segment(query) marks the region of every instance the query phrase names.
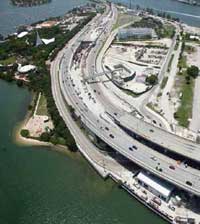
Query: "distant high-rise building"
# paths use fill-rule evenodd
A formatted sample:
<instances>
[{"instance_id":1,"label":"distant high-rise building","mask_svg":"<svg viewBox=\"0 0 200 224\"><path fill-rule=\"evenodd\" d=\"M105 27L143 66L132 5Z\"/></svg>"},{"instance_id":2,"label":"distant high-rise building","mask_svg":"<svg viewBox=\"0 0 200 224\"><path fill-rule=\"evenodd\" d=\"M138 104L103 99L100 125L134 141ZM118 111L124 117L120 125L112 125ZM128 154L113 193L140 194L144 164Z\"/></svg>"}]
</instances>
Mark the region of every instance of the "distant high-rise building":
<instances>
[{"instance_id":1,"label":"distant high-rise building","mask_svg":"<svg viewBox=\"0 0 200 224\"><path fill-rule=\"evenodd\" d=\"M129 7L131 10L132 6L132 0L130 0L130 4Z\"/></svg>"}]
</instances>

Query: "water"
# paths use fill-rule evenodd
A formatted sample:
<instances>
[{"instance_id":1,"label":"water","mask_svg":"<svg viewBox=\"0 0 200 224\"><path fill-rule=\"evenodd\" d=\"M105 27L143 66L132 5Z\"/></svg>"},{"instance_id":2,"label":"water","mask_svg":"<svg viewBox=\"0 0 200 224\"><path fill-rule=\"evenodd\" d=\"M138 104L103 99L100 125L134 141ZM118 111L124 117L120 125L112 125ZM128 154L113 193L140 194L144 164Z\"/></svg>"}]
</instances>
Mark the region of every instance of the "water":
<instances>
[{"instance_id":1,"label":"water","mask_svg":"<svg viewBox=\"0 0 200 224\"><path fill-rule=\"evenodd\" d=\"M0 81L0 185L0 224L108 224L164 224L165 222L147 209L122 190L118 189L116 185L111 180L103 181L79 154L61 154L54 151L49 151L44 147L24 147L16 145L13 141L12 132L17 123L23 119L26 113L26 110L31 98L30 93L25 89L20 89L14 85ZM8 0L0 0L0 32L6 35L15 31L16 27L21 24L30 23L53 16L61 15L76 5L84 4L86 0L52 0L52 3L40 6L29 8L18 8L10 5ZM200 8L189 6L168 0L135 0L131 3L147 7L179 12L179 15L184 21L194 25L200 25L200 22L198 17ZM189 15L180 15L180 13L189 14Z\"/></svg>"},{"instance_id":2,"label":"water","mask_svg":"<svg viewBox=\"0 0 200 224\"><path fill-rule=\"evenodd\" d=\"M0 33L6 35L10 33L15 32L17 26L26 24L30 24L37 21L46 19L46 18L58 16L62 15L72 8L86 3L86 0L52 0L52 2L51 3L38 6L30 7L17 7L12 5L9 0L0 0Z\"/></svg>"},{"instance_id":3,"label":"water","mask_svg":"<svg viewBox=\"0 0 200 224\"><path fill-rule=\"evenodd\" d=\"M11 5L9 0L0 0L0 33L6 35L12 32L15 32L17 26L25 24L29 24L52 16L57 16L62 15L68 10L76 6L86 3L86 0L52 0L51 3L33 7L27 8L19 8L15 6ZM147 7L169 12L174 16L179 18L186 23L195 26L200 26L200 7L193 6L184 4L173 0L132 0L132 5L139 5L142 7ZM129 4L130 0L112 0L115 2L121 2Z\"/></svg>"},{"instance_id":4,"label":"water","mask_svg":"<svg viewBox=\"0 0 200 224\"><path fill-rule=\"evenodd\" d=\"M13 142L12 131L18 121L23 119L30 100L30 94L24 89L20 89L14 85L10 84L0 80L0 103L1 107L0 114L1 118L0 123L0 218L0 224L147 224L147 219L149 224L164 224L165 222L155 215L142 205L132 198L124 191L120 189L111 180L103 181L97 174L79 154L73 154L69 153L65 154L58 153L54 151L49 151L44 147L26 147L18 146Z\"/></svg>"},{"instance_id":5,"label":"water","mask_svg":"<svg viewBox=\"0 0 200 224\"><path fill-rule=\"evenodd\" d=\"M159 11L164 11L170 13L172 16L180 18L180 20L190 25L200 27L200 7L184 4L174 0L131 0L132 5L139 5L144 8L152 8ZM122 2L128 5L130 5L130 0L112 0L115 2Z\"/></svg>"}]
</instances>

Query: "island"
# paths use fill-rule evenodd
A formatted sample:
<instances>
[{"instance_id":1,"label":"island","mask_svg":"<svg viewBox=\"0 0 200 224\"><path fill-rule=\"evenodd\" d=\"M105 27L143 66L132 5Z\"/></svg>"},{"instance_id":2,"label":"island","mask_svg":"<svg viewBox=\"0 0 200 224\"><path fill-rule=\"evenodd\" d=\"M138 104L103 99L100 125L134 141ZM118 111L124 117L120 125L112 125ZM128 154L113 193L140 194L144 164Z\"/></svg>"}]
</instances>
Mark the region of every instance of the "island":
<instances>
[{"instance_id":1,"label":"island","mask_svg":"<svg viewBox=\"0 0 200 224\"><path fill-rule=\"evenodd\" d=\"M46 4L51 2L51 0L10 0L13 5L20 7L30 7L38 5Z\"/></svg>"}]
</instances>

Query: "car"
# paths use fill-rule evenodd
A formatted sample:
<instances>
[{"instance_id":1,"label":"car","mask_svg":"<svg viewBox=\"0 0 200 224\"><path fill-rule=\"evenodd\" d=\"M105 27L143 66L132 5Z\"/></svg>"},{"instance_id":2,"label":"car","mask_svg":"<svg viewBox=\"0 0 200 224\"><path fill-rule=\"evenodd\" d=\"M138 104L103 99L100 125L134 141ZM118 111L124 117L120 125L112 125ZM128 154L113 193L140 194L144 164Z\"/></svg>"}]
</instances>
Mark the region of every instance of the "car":
<instances>
[{"instance_id":1,"label":"car","mask_svg":"<svg viewBox=\"0 0 200 224\"><path fill-rule=\"evenodd\" d=\"M133 151L132 147L129 147L129 150L132 151Z\"/></svg>"},{"instance_id":2,"label":"car","mask_svg":"<svg viewBox=\"0 0 200 224\"><path fill-rule=\"evenodd\" d=\"M134 145L131 147L136 150L139 149Z\"/></svg>"},{"instance_id":3,"label":"car","mask_svg":"<svg viewBox=\"0 0 200 224\"><path fill-rule=\"evenodd\" d=\"M157 158L154 156L152 156L151 159L155 161L157 161Z\"/></svg>"},{"instance_id":4,"label":"car","mask_svg":"<svg viewBox=\"0 0 200 224\"><path fill-rule=\"evenodd\" d=\"M175 211L175 207L171 205L168 205L169 208L173 211Z\"/></svg>"},{"instance_id":5,"label":"car","mask_svg":"<svg viewBox=\"0 0 200 224\"><path fill-rule=\"evenodd\" d=\"M192 183L190 181L186 181L186 184L190 186L192 186Z\"/></svg>"},{"instance_id":6,"label":"car","mask_svg":"<svg viewBox=\"0 0 200 224\"><path fill-rule=\"evenodd\" d=\"M170 165L169 168L173 170L175 170L175 167L172 165Z\"/></svg>"},{"instance_id":7,"label":"car","mask_svg":"<svg viewBox=\"0 0 200 224\"><path fill-rule=\"evenodd\" d=\"M109 131L109 128L107 127L104 128L108 131Z\"/></svg>"},{"instance_id":8,"label":"car","mask_svg":"<svg viewBox=\"0 0 200 224\"><path fill-rule=\"evenodd\" d=\"M112 138L114 138L114 136L112 134L108 135Z\"/></svg>"},{"instance_id":9,"label":"car","mask_svg":"<svg viewBox=\"0 0 200 224\"><path fill-rule=\"evenodd\" d=\"M153 129L149 129L151 130L149 131L153 133L155 131Z\"/></svg>"}]
</instances>

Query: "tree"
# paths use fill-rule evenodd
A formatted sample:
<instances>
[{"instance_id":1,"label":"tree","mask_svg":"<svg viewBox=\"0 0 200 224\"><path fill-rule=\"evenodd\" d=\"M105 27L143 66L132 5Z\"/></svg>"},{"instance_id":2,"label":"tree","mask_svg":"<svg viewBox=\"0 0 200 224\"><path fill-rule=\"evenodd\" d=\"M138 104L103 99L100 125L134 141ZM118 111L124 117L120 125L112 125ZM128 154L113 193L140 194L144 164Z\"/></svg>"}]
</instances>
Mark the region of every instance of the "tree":
<instances>
[{"instance_id":1,"label":"tree","mask_svg":"<svg viewBox=\"0 0 200 224\"><path fill-rule=\"evenodd\" d=\"M185 78L186 79L186 83L189 84L190 84L190 81L191 77L187 75Z\"/></svg>"},{"instance_id":2,"label":"tree","mask_svg":"<svg viewBox=\"0 0 200 224\"><path fill-rule=\"evenodd\" d=\"M59 144L58 143L58 139L55 135L50 138L50 142L55 145Z\"/></svg>"},{"instance_id":3,"label":"tree","mask_svg":"<svg viewBox=\"0 0 200 224\"><path fill-rule=\"evenodd\" d=\"M16 82L16 84L19 86L17 87L22 87L23 85L23 81L18 79Z\"/></svg>"},{"instance_id":4,"label":"tree","mask_svg":"<svg viewBox=\"0 0 200 224\"><path fill-rule=\"evenodd\" d=\"M187 69L187 74L192 77L195 78L199 75L199 68L196 66L193 65L191 66Z\"/></svg>"},{"instance_id":5,"label":"tree","mask_svg":"<svg viewBox=\"0 0 200 224\"><path fill-rule=\"evenodd\" d=\"M45 142L49 142L51 136L50 135L48 132L43 132L40 137L40 140Z\"/></svg>"},{"instance_id":6,"label":"tree","mask_svg":"<svg viewBox=\"0 0 200 224\"><path fill-rule=\"evenodd\" d=\"M146 78L146 82L150 85L154 85L157 84L158 80L157 76L155 75L151 75Z\"/></svg>"},{"instance_id":7,"label":"tree","mask_svg":"<svg viewBox=\"0 0 200 224\"><path fill-rule=\"evenodd\" d=\"M30 133L29 134L29 130L25 129L22 129L20 133L22 137L26 137L25 138L29 137Z\"/></svg>"},{"instance_id":8,"label":"tree","mask_svg":"<svg viewBox=\"0 0 200 224\"><path fill-rule=\"evenodd\" d=\"M33 110L33 105L30 104L28 107L29 112L30 111Z\"/></svg>"}]
</instances>

